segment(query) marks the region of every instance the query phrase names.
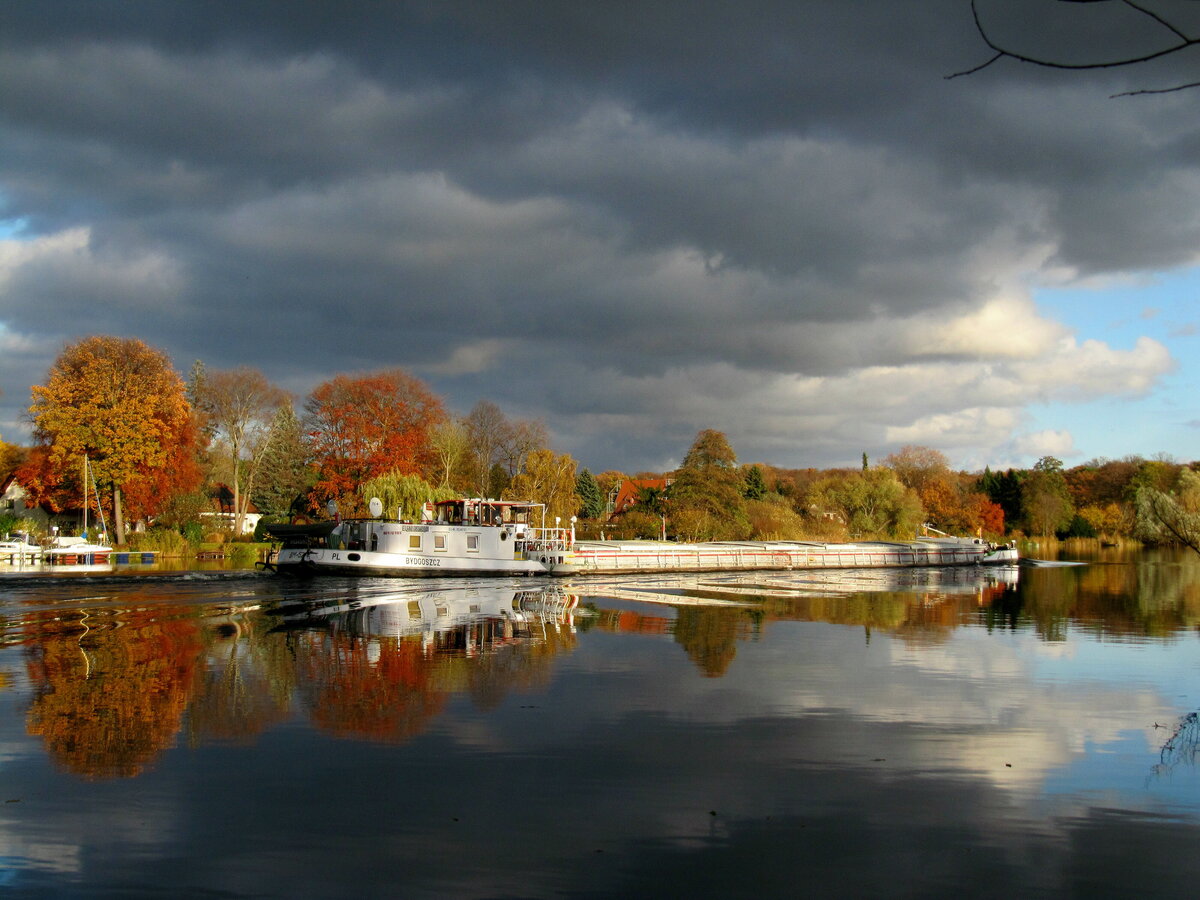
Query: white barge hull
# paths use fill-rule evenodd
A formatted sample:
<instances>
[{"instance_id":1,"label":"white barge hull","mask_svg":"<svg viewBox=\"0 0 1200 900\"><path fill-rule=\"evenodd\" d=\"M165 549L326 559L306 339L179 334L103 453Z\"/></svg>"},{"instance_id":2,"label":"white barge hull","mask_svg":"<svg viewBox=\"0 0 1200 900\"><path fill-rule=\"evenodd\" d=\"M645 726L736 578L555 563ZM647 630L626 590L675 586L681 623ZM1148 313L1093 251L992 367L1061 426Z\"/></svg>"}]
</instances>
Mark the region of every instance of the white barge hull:
<instances>
[{"instance_id":1,"label":"white barge hull","mask_svg":"<svg viewBox=\"0 0 1200 900\"><path fill-rule=\"evenodd\" d=\"M940 538L901 542L824 543L783 541L771 542L720 542L689 544L644 541L580 542L575 545L571 566L575 572L606 574L623 572L728 571L764 569L825 569L958 566L988 564L1016 564L1016 548L995 546L981 540Z\"/></svg>"},{"instance_id":2,"label":"white barge hull","mask_svg":"<svg viewBox=\"0 0 1200 900\"><path fill-rule=\"evenodd\" d=\"M278 572L296 574L325 574L379 577L439 577L505 575L541 575L576 571L565 563L570 554L562 551L551 555L528 556L524 553L515 553L506 558L486 557L457 557L446 555L360 551L322 548L314 549L281 549L272 564Z\"/></svg>"}]
</instances>

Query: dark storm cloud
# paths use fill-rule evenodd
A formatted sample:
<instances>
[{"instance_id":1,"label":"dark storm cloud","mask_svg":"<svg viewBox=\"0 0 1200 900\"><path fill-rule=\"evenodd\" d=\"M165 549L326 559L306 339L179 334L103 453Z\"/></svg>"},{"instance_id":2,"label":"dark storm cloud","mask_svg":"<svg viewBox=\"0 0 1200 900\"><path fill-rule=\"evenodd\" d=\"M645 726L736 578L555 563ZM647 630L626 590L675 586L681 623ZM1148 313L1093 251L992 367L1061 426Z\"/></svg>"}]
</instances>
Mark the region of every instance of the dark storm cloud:
<instances>
[{"instance_id":1,"label":"dark storm cloud","mask_svg":"<svg viewBox=\"0 0 1200 900\"><path fill-rule=\"evenodd\" d=\"M792 443L797 420L773 417L761 398L799 409L835 456L865 431L878 439L933 412L915 388L868 422L860 395L878 367L896 367L896 384L927 376L912 366L958 360L990 365L992 351L951 335L934 348L920 336L989 306L1043 263L1084 275L1177 264L1193 258L1199 235L1193 96L1116 105L1105 86L1126 87L1123 74L1081 83L1008 63L953 82L942 77L986 59L965 0L932 3L200 3L118 2L9 4L0 14L0 215L25 226L0 259L0 338L42 348L90 332L130 333L169 350L183 369L196 357L217 368L254 363L300 392L331 373L403 364L426 376L460 409L489 396L519 414L544 416L569 450L606 443L616 464L624 430L630 467L678 454L677 437L757 411L743 426L764 453ZM0 434L9 429L39 371L4 376ZM830 378L845 415L826 420L810 397L813 379ZM541 364L563 374L532 401L525 372ZM964 375L948 413L971 405L983 372ZM1008 405L1021 372L984 394ZM1140 362L1116 359L1140 376L1161 363L1145 353ZM1092 26L1066 43L1111 34L1110 26ZM1050 353L1050 337L1038 337L1027 352ZM1035 335L1055 330L1026 316Z\"/></svg>"}]
</instances>

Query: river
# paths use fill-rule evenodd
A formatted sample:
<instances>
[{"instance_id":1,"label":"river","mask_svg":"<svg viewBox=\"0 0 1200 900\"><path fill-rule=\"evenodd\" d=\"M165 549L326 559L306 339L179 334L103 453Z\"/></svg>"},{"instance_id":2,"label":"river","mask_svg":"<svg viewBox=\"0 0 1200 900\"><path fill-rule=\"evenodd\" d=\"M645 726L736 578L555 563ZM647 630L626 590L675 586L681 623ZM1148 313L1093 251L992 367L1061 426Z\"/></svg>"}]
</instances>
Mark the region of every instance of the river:
<instances>
[{"instance_id":1,"label":"river","mask_svg":"<svg viewBox=\"0 0 1200 900\"><path fill-rule=\"evenodd\" d=\"M1037 567L727 574L550 580L296 581L243 571L67 577L0 576L0 894L16 897L556 897L1193 896L1200 881L1200 781L1196 766L1200 696L1200 560L1182 553L1111 554L1081 564Z\"/></svg>"}]
</instances>

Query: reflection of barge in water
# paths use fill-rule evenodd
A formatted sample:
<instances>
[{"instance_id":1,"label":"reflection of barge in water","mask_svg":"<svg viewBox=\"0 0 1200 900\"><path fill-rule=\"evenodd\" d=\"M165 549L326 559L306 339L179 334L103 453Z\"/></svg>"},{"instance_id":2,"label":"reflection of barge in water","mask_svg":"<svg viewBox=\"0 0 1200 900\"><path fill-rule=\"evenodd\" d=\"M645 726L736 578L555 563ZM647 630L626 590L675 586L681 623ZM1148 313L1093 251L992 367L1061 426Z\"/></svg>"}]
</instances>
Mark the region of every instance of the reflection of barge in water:
<instances>
[{"instance_id":1,"label":"reflection of barge in water","mask_svg":"<svg viewBox=\"0 0 1200 900\"><path fill-rule=\"evenodd\" d=\"M531 502L460 499L431 505L423 522L380 519L378 500L372 500L374 517L304 526L268 526L268 531L283 544L270 565L277 571L287 573L416 577L474 575L576 574L642 572L919 567L1017 563L1015 544L999 546L977 538L923 537L911 541L835 543L795 541L750 541L695 543L647 541L576 541L573 527L534 527L533 520L542 507Z\"/></svg>"},{"instance_id":2,"label":"reflection of barge in water","mask_svg":"<svg viewBox=\"0 0 1200 900\"><path fill-rule=\"evenodd\" d=\"M301 628L318 625L362 636L420 639L423 648L435 650L457 650L472 655L490 647L522 641L544 639L548 630L574 630L574 612L579 598L552 584L536 590L517 590L509 586L482 586L387 593L375 596L283 601L273 611L283 617L282 628Z\"/></svg>"}]
</instances>

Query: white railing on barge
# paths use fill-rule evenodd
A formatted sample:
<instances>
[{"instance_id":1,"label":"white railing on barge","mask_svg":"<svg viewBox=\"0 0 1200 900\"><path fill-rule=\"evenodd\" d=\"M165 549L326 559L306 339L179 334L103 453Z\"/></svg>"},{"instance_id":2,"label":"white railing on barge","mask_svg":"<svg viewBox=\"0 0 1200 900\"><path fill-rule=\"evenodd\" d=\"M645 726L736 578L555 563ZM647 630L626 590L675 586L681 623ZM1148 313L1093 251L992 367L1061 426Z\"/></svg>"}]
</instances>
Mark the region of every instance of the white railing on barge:
<instances>
[{"instance_id":1,"label":"white railing on barge","mask_svg":"<svg viewBox=\"0 0 1200 900\"><path fill-rule=\"evenodd\" d=\"M573 529L557 527L553 528L527 528L516 538L515 549L522 551L529 555L544 553L553 553L564 554L571 551L575 545Z\"/></svg>"},{"instance_id":2,"label":"white railing on barge","mask_svg":"<svg viewBox=\"0 0 1200 900\"><path fill-rule=\"evenodd\" d=\"M865 542L842 545L785 541L763 542L715 542L689 545L658 542L588 542L576 544L573 562L581 571L605 571L638 570L642 571L848 568L965 565L981 562L986 550L985 544L927 541L901 542Z\"/></svg>"}]
</instances>

